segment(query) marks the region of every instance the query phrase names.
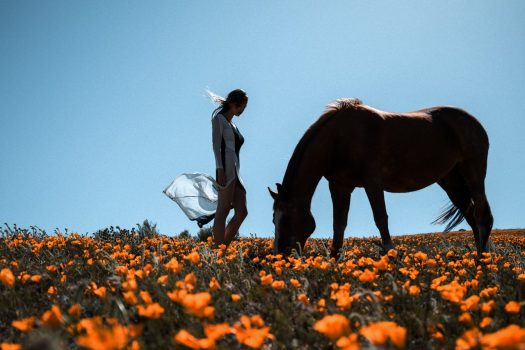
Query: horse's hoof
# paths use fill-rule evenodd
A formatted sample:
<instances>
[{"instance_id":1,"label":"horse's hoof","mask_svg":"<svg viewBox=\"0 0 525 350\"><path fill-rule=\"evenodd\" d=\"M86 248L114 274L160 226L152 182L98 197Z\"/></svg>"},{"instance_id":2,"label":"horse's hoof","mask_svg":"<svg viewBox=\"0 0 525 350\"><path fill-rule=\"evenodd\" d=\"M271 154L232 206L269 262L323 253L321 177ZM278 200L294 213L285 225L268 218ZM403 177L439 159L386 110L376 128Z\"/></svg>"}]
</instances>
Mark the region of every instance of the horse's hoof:
<instances>
[{"instance_id":1,"label":"horse's hoof","mask_svg":"<svg viewBox=\"0 0 525 350\"><path fill-rule=\"evenodd\" d=\"M382 249L381 254L383 255L387 255L390 250L395 249L395 246L391 243L390 243L386 245L381 245Z\"/></svg>"}]
</instances>

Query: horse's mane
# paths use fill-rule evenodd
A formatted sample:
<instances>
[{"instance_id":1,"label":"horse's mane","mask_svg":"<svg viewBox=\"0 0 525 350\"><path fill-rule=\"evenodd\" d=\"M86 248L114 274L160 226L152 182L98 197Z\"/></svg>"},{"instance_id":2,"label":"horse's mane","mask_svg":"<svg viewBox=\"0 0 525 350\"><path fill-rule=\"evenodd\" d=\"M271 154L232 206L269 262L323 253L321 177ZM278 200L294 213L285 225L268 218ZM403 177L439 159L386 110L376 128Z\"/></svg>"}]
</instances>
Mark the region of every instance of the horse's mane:
<instances>
[{"instance_id":1,"label":"horse's mane","mask_svg":"<svg viewBox=\"0 0 525 350\"><path fill-rule=\"evenodd\" d=\"M285 184L288 184L293 177L298 166L304 155L306 148L319 132L331 119L330 117L342 110L349 109L356 109L363 105L361 100L354 98L342 98L336 100L328 105L325 111L307 130L297 145L291 157L284 176L283 183L283 189Z\"/></svg>"},{"instance_id":2,"label":"horse's mane","mask_svg":"<svg viewBox=\"0 0 525 350\"><path fill-rule=\"evenodd\" d=\"M358 107L364 106L361 100L356 98L340 98L342 99L338 99L331 103L327 106L327 112L332 111L337 111L345 109L355 109Z\"/></svg>"}]
</instances>

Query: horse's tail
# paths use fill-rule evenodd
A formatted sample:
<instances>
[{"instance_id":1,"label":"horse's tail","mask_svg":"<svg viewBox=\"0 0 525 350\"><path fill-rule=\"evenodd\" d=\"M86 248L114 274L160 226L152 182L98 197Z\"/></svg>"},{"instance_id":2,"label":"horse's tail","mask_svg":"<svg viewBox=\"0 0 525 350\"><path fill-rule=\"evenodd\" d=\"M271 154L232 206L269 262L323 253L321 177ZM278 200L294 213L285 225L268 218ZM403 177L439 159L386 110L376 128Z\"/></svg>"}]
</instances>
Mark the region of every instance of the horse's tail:
<instances>
[{"instance_id":1,"label":"horse's tail","mask_svg":"<svg viewBox=\"0 0 525 350\"><path fill-rule=\"evenodd\" d=\"M455 227L465 220L465 218L461 210L452 203L448 207L444 208L442 212L437 219L432 222L432 224L438 224L440 225L447 224L444 231L449 232Z\"/></svg>"}]
</instances>

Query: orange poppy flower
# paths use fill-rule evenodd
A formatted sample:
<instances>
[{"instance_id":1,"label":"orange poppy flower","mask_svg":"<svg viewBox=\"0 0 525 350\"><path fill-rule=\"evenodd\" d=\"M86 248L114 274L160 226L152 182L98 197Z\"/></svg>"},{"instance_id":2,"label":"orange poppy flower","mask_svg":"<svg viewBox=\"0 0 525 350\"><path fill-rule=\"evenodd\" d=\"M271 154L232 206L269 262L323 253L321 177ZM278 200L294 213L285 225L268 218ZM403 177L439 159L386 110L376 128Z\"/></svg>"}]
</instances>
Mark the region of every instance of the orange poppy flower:
<instances>
[{"instance_id":1,"label":"orange poppy flower","mask_svg":"<svg viewBox=\"0 0 525 350\"><path fill-rule=\"evenodd\" d=\"M141 316L148 318L160 318L160 317L164 312L165 311L163 307L158 303L153 303L145 306L143 305L139 305L137 306L138 314Z\"/></svg>"},{"instance_id":2,"label":"orange poppy flower","mask_svg":"<svg viewBox=\"0 0 525 350\"><path fill-rule=\"evenodd\" d=\"M492 322L492 318L488 317L484 317L480 323L480 327L483 328L485 328L489 326Z\"/></svg>"},{"instance_id":3,"label":"orange poppy flower","mask_svg":"<svg viewBox=\"0 0 525 350\"><path fill-rule=\"evenodd\" d=\"M497 287L493 287L491 288L487 288L483 289L480 293L480 297L490 297L496 294L498 290L498 288Z\"/></svg>"},{"instance_id":4,"label":"orange poppy flower","mask_svg":"<svg viewBox=\"0 0 525 350\"><path fill-rule=\"evenodd\" d=\"M277 289L275 290L280 290L284 288L285 286L285 282L283 281L274 281L272 284L272 288Z\"/></svg>"},{"instance_id":5,"label":"orange poppy flower","mask_svg":"<svg viewBox=\"0 0 525 350\"><path fill-rule=\"evenodd\" d=\"M422 262L423 262L427 261L428 257L427 254L426 254L422 252L419 251L417 252L413 255L414 257Z\"/></svg>"},{"instance_id":6,"label":"orange poppy flower","mask_svg":"<svg viewBox=\"0 0 525 350\"><path fill-rule=\"evenodd\" d=\"M138 301L136 296L134 292L132 291L122 292L125 301L130 305L135 305L137 302Z\"/></svg>"},{"instance_id":7,"label":"orange poppy flower","mask_svg":"<svg viewBox=\"0 0 525 350\"><path fill-rule=\"evenodd\" d=\"M241 298L239 294L232 294L231 296L231 300L234 302L238 302Z\"/></svg>"},{"instance_id":8,"label":"orange poppy flower","mask_svg":"<svg viewBox=\"0 0 525 350\"><path fill-rule=\"evenodd\" d=\"M358 335L356 334L351 334L348 336L344 336L339 338L336 343L337 347L341 350L360 350L359 340L358 339Z\"/></svg>"},{"instance_id":9,"label":"orange poppy flower","mask_svg":"<svg viewBox=\"0 0 525 350\"><path fill-rule=\"evenodd\" d=\"M240 320L240 324L238 323L234 325L234 332L237 339L240 343L245 345L251 348L258 349L262 347L264 343L267 338L273 339L273 335L270 334L270 327L263 327L264 323L263 323L261 318L256 316L252 317L245 316L241 316ZM252 327L254 326L258 328Z\"/></svg>"},{"instance_id":10,"label":"orange poppy flower","mask_svg":"<svg viewBox=\"0 0 525 350\"><path fill-rule=\"evenodd\" d=\"M420 289L419 287L415 285L411 285L409 288L409 295L414 296L415 296L419 295L421 290Z\"/></svg>"},{"instance_id":11,"label":"orange poppy flower","mask_svg":"<svg viewBox=\"0 0 525 350\"><path fill-rule=\"evenodd\" d=\"M344 316L339 314L335 314L326 316L322 319L316 322L313 327L316 331L323 334L329 338L333 341L335 341L341 337L348 334L350 330L349 325L349 320Z\"/></svg>"},{"instance_id":12,"label":"orange poppy flower","mask_svg":"<svg viewBox=\"0 0 525 350\"><path fill-rule=\"evenodd\" d=\"M127 280L122 283L122 287L123 289L128 291L132 290L136 290L138 287L135 277L133 276L132 278L128 277Z\"/></svg>"},{"instance_id":13,"label":"orange poppy flower","mask_svg":"<svg viewBox=\"0 0 525 350\"><path fill-rule=\"evenodd\" d=\"M21 349L21 345L17 343L0 343L0 350L19 350Z\"/></svg>"},{"instance_id":14,"label":"orange poppy flower","mask_svg":"<svg viewBox=\"0 0 525 350\"><path fill-rule=\"evenodd\" d=\"M273 276L270 274L269 274L261 277L261 284L264 285L268 285L272 284L273 280Z\"/></svg>"},{"instance_id":15,"label":"orange poppy flower","mask_svg":"<svg viewBox=\"0 0 525 350\"><path fill-rule=\"evenodd\" d=\"M188 274L187 274L184 279L184 282L190 285L194 286L196 283L196 277L194 273L192 272Z\"/></svg>"},{"instance_id":16,"label":"orange poppy flower","mask_svg":"<svg viewBox=\"0 0 525 350\"><path fill-rule=\"evenodd\" d=\"M208 306L209 302L211 301L211 297L210 293L206 292L194 294L189 294L185 295L182 299L182 303L185 308L187 312L199 317L213 318L214 314L214 307Z\"/></svg>"},{"instance_id":17,"label":"orange poppy flower","mask_svg":"<svg viewBox=\"0 0 525 350\"><path fill-rule=\"evenodd\" d=\"M296 279L292 278L293 279L289 279L291 280L289 281L292 286L296 288L300 288L302 286L300 282Z\"/></svg>"},{"instance_id":18,"label":"orange poppy flower","mask_svg":"<svg viewBox=\"0 0 525 350\"><path fill-rule=\"evenodd\" d=\"M379 270L384 270L388 269L388 262L389 264L388 256L384 256L378 261L373 263L373 266Z\"/></svg>"},{"instance_id":19,"label":"orange poppy flower","mask_svg":"<svg viewBox=\"0 0 525 350\"><path fill-rule=\"evenodd\" d=\"M41 281L42 277L41 275L35 275L31 276L30 280L33 282L38 283Z\"/></svg>"},{"instance_id":20,"label":"orange poppy flower","mask_svg":"<svg viewBox=\"0 0 525 350\"><path fill-rule=\"evenodd\" d=\"M76 319L80 318L81 312L82 309L80 304L77 303L77 304L72 305L67 311L69 315Z\"/></svg>"},{"instance_id":21,"label":"orange poppy flower","mask_svg":"<svg viewBox=\"0 0 525 350\"><path fill-rule=\"evenodd\" d=\"M175 335L174 340L175 342L185 346L192 349L215 349L215 342L207 338L203 339L199 339L193 336L192 334L185 330L181 330Z\"/></svg>"},{"instance_id":22,"label":"orange poppy flower","mask_svg":"<svg viewBox=\"0 0 525 350\"><path fill-rule=\"evenodd\" d=\"M183 268L183 266L181 263L180 264L176 258L172 258L169 262L164 265L169 271L177 273L181 272Z\"/></svg>"},{"instance_id":23,"label":"orange poppy flower","mask_svg":"<svg viewBox=\"0 0 525 350\"><path fill-rule=\"evenodd\" d=\"M446 276L441 276L432 280L431 287L432 289L436 289L442 282L446 281L448 277Z\"/></svg>"},{"instance_id":24,"label":"orange poppy flower","mask_svg":"<svg viewBox=\"0 0 525 350\"><path fill-rule=\"evenodd\" d=\"M480 339L482 335L478 328L474 328L466 331L461 337L456 340L456 349L467 350L476 348L479 344Z\"/></svg>"},{"instance_id":25,"label":"orange poppy flower","mask_svg":"<svg viewBox=\"0 0 525 350\"><path fill-rule=\"evenodd\" d=\"M404 348L406 341L406 329L398 325L394 322L388 321L383 321L381 322L372 323L362 328L359 333L369 340L372 344L377 345L381 345L385 344L389 339L395 347L400 348Z\"/></svg>"},{"instance_id":26,"label":"orange poppy flower","mask_svg":"<svg viewBox=\"0 0 525 350\"><path fill-rule=\"evenodd\" d=\"M466 287L461 285L456 279L449 284L441 286L437 286L436 289L440 293L442 298L457 304L461 302L466 291Z\"/></svg>"},{"instance_id":27,"label":"orange poppy flower","mask_svg":"<svg viewBox=\"0 0 525 350\"><path fill-rule=\"evenodd\" d=\"M486 314L490 313L490 312L496 308L496 305L494 300L491 300L487 302L481 304L481 311Z\"/></svg>"},{"instance_id":28,"label":"orange poppy flower","mask_svg":"<svg viewBox=\"0 0 525 350\"><path fill-rule=\"evenodd\" d=\"M226 323L210 325L205 325L204 328L204 332L207 338L215 342L219 339L232 332L230 325Z\"/></svg>"},{"instance_id":29,"label":"orange poppy flower","mask_svg":"<svg viewBox=\"0 0 525 350\"><path fill-rule=\"evenodd\" d=\"M303 304L308 305L309 303L309 299L306 294L301 294L299 295L298 295L297 299L303 303Z\"/></svg>"},{"instance_id":30,"label":"orange poppy flower","mask_svg":"<svg viewBox=\"0 0 525 350\"><path fill-rule=\"evenodd\" d=\"M151 296L148 291L140 291L140 296L144 303L149 304L153 303Z\"/></svg>"},{"instance_id":31,"label":"orange poppy flower","mask_svg":"<svg viewBox=\"0 0 525 350\"><path fill-rule=\"evenodd\" d=\"M14 328L16 328L22 332L29 332L32 330L36 317L32 316L27 318L16 320L11 323Z\"/></svg>"},{"instance_id":32,"label":"orange poppy flower","mask_svg":"<svg viewBox=\"0 0 525 350\"><path fill-rule=\"evenodd\" d=\"M41 320L43 325L48 326L54 328L61 327L59 326L63 323L63 319L62 314L58 306L56 305L52 305L51 309L47 311L42 315Z\"/></svg>"},{"instance_id":33,"label":"orange poppy flower","mask_svg":"<svg viewBox=\"0 0 525 350\"><path fill-rule=\"evenodd\" d=\"M397 251L394 249L390 249L387 254L387 256L392 258L396 258L398 255Z\"/></svg>"},{"instance_id":34,"label":"orange poppy flower","mask_svg":"<svg viewBox=\"0 0 525 350\"><path fill-rule=\"evenodd\" d=\"M167 284L168 282L168 275L164 275L160 276L157 280L157 283L160 284Z\"/></svg>"},{"instance_id":35,"label":"orange poppy flower","mask_svg":"<svg viewBox=\"0 0 525 350\"><path fill-rule=\"evenodd\" d=\"M473 322L472 316L469 313L465 312L461 314L458 319L461 322L467 324L472 324Z\"/></svg>"},{"instance_id":36,"label":"orange poppy flower","mask_svg":"<svg viewBox=\"0 0 525 350\"><path fill-rule=\"evenodd\" d=\"M128 341L128 332L127 328L119 324L116 324L109 328L99 325L89 330L88 334L77 337L76 340L77 344L88 349L96 350L101 349L115 350L124 349Z\"/></svg>"},{"instance_id":37,"label":"orange poppy flower","mask_svg":"<svg viewBox=\"0 0 525 350\"><path fill-rule=\"evenodd\" d=\"M19 278L23 284L24 283L27 282L31 277L31 275L24 272L22 272L19 276Z\"/></svg>"},{"instance_id":38,"label":"orange poppy flower","mask_svg":"<svg viewBox=\"0 0 525 350\"><path fill-rule=\"evenodd\" d=\"M505 311L508 313L515 314L520 312L521 304L515 301L509 301L505 306Z\"/></svg>"},{"instance_id":39,"label":"orange poppy flower","mask_svg":"<svg viewBox=\"0 0 525 350\"><path fill-rule=\"evenodd\" d=\"M128 346L127 350L140 350L140 344L137 340L133 340L129 346Z\"/></svg>"},{"instance_id":40,"label":"orange poppy flower","mask_svg":"<svg viewBox=\"0 0 525 350\"><path fill-rule=\"evenodd\" d=\"M213 277L209 284L209 287L211 291L215 291L219 289L220 287L220 285L218 281L215 277Z\"/></svg>"},{"instance_id":41,"label":"orange poppy flower","mask_svg":"<svg viewBox=\"0 0 525 350\"><path fill-rule=\"evenodd\" d=\"M503 329L491 334L487 334L483 336L480 341L484 348L491 349L520 349L525 343L525 328L522 328L517 325L512 324Z\"/></svg>"},{"instance_id":42,"label":"orange poppy flower","mask_svg":"<svg viewBox=\"0 0 525 350\"><path fill-rule=\"evenodd\" d=\"M93 290L93 294L97 296L97 297L101 299L105 298L106 294L106 287L101 287Z\"/></svg>"},{"instance_id":43,"label":"orange poppy flower","mask_svg":"<svg viewBox=\"0 0 525 350\"><path fill-rule=\"evenodd\" d=\"M376 273L367 269L365 269L363 273L359 276L359 280L362 282L371 282L376 279Z\"/></svg>"},{"instance_id":44,"label":"orange poppy flower","mask_svg":"<svg viewBox=\"0 0 525 350\"><path fill-rule=\"evenodd\" d=\"M317 309L319 312L323 312L327 309L325 309L326 305L326 300L323 298L322 298L318 300L317 305Z\"/></svg>"},{"instance_id":45,"label":"orange poppy flower","mask_svg":"<svg viewBox=\"0 0 525 350\"><path fill-rule=\"evenodd\" d=\"M185 256L184 255L184 259L191 261L194 265L195 264L199 263L200 259L200 255L195 251L193 251L193 252Z\"/></svg>"},{"instance_id":46,"label":"orange poppy flower","mask_svg":"<svg viewBox=\"0 0 525 350\"><path fill-rule=\"evenodd\" d=\"M437 263L435 259L428 259L425 264L428 267L436 267L437 265Z\"/></svg>"},{"instance_id":47,"label":"orange poppy flower","mask_svg":"<svg viewBox=\"0 0 525 350\"><path fill-rule=\"evenodd\" d=\"M466 311L470 310L474 311L478 309L478 304L480 300L480 297L476 295L473 295L471 296L462 302L461 309L462 311Z\"/></svg>"}]
</instances>

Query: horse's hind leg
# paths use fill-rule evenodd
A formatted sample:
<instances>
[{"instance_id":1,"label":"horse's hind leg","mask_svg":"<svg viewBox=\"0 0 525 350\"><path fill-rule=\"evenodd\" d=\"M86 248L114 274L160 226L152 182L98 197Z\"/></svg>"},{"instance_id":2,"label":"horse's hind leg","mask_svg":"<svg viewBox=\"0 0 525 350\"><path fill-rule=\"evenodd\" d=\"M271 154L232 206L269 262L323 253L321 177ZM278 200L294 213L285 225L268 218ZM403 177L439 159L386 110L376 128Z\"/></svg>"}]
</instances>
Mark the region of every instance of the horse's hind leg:
<instances>
[{"instance_id":1,"label":"horse's hind leg","mask_svg":"<svg viewBox=\"0 0 525 350\"><path fill-rule=\"evenodd\" d=\"M452 172L440 181L438 183L447 194L454 206L459 209L460 213L466 220L471 227L473 232L477 250L481 250L479 232L473 213L472 202L470 192L463 178L456 167ZM455 224L451 222L451 226L455 226Z\"/></svg>"},{"instance_id":2,"label":"horse's hind leg","mask_svg":"<svg viewBox=\"0 0 525 350\"><path fill-rule=\"evenodd\" d=\"M486 160L485 162L467 163L460 165L460 171L465 180L470 192L473 203L473 215L475 224L479 232L479 241L478 254L488 251L489 236L491 232L493 223L493 218L489 204L486 196L484 182L486 171Z\"/></svg>"},{"instance_id":3,"label":"horse's hind leg","mask_svg":"<svg viewBox=\"0 0 525 350\"><path fill-rule=\"evenodd\" d=\"M334 229L333 238L332 251L331 256L336 258L343 244L344 233L347 223L349 209L352 189L349 189L338 185L333 181L329 181L329 187L332 199L333 207L333 231Z\"/></svg>"}]
</instances>

